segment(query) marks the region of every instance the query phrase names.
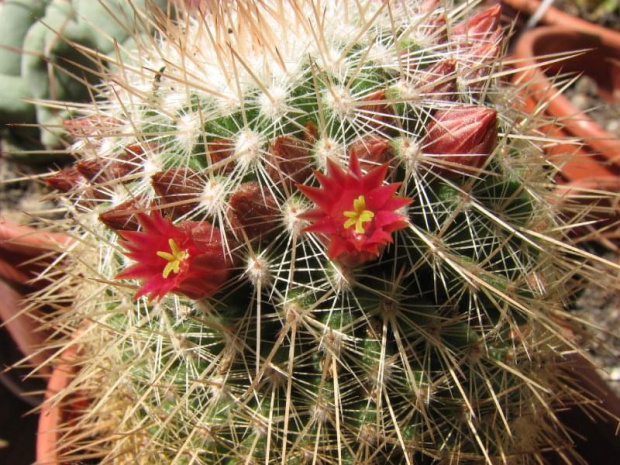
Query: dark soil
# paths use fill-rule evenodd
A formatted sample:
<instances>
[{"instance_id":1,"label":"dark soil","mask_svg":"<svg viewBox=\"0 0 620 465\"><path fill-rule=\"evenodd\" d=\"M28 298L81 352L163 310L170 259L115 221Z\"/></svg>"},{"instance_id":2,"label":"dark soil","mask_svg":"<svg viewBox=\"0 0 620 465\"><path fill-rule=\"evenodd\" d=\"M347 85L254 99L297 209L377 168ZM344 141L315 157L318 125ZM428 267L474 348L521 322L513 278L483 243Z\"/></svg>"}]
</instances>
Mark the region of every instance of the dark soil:
<instances>
[{"instance_id":1,"label":"dark soil","mask_svg":"<svg viewBox=\"0 0 620 465\"><path fill-rule=\"evenodd\" d=\"M617 395L620 396L620 292L612 286L617 279L617 273L608 276L606 280L586 289L576 302L576 308L580 312L579 316L588 322L592 327L592 332L599 336L595 341L593 339L590 354L599 367L599 373ZM603 258L620 265L620 253L606 253Z\"/></svg>"},{"instance_id":2,"label":"dark soil","mask_svg":"<svg viewBox=\"0 0 620 465\"><path fill-rule=\"evenodd\" d=\"M35 167L15 162L0 155L0 218L14 224L32 225L37 217L49 218L51 216L59 216L54 211L55 205L48 198L49 192L42 178L48 172L53 168Z\"/></svg>"},{"instance_id":3,"label":"dark soil","mask_svg":"<svg viewBox=\"0 0 620 465\"><path fill-rule=\"evenodd\" d=\"M620 31L620 3L614 3L614 0L554 0L553 6L565 12L608 28Z\"/></svg>"},{"instance_id":4,"label":"dark soil","mask_svg":"<svg viewBox=\"0 0 620 465\"><path fill-rule=\"evenodd\" d=\"M620 103L602 99L597 92L597 86L594 80L587 76L582 76L576 81L574 85L565 91L565 94L570 100L576 108L585 112L599 124L604 129L618 138L620 138Z\"/></svg>"}]
</instances>

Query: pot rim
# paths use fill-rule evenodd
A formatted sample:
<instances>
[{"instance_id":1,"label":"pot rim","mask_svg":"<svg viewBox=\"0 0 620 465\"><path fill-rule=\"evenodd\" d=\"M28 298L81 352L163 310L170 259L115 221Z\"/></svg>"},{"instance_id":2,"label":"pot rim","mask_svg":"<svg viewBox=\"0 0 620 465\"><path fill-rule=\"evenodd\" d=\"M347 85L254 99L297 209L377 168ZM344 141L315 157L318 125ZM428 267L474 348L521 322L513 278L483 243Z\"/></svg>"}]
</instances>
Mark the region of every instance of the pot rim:
<instances>
[{"instance_id":1,"label":"pot rim","mask_svg":"<svg viewBox=\"0 0 620 465\"><path fill-rule=\"evenodd\" d=\"M589 116L574 106L564 94L554 86L551 79L540 66L540 60L536 54L536 44L543 43L547 46L553 43L554 38L570 37L574 40L584 39L586 48L592 48L598 43L609 47L608 42L599 37L565 27L555 26L545 26L527 31L520 38L515 49L513 63L518 69L513 78L513 82L519 85L526 86L528 96L541 102L545 102L545 111L552 116L556 117L561 124L563 130L572 135L584 140L596 155L604 157L604 162L609 165L609 171L616 175L620 174L620 141L612 134L605 130ZM601 60L602 66L613 66L610 62ZM561 53L567 52L563 49Z\"/></svg>"}]
</instances>

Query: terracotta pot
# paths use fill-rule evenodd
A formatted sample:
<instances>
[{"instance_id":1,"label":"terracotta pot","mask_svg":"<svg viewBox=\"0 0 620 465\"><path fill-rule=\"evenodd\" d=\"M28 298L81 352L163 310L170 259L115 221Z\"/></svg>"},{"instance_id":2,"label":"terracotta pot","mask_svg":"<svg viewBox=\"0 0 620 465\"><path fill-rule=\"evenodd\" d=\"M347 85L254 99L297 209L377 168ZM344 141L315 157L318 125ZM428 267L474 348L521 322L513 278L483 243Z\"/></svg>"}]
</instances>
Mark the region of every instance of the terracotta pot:
<instances>
[{"instance_id":1,"label":"terracotta pot","mask_svg":"<svg viewBox=\"0 0 620 465\"><path fill-rule=\"evenodd\" d=\"M545 25L559 26L586 33L599 36L607 43L616 48L620 48L620 32L615 31L571 15L549 5L544 11L538 22ZM541 6L541 0L500 0L506 5L529 16L531 16L538 12Z\"/></svg>"},{"instance_id":2,"label":"terracotta pot","mask_svg":"<svg viewBox=\"0 0 620 465\"><path fill-rule=\"evenodd\" d=\"M68 387L75 374L75 369L71 361L75 351L72 345L62 356L60 364L54 368L48 382L44 401L40 410L36 444L36 465L61 465L60 456L62 449L62 426L66 420L68 410L67 403L64 398L55 402L55 397Z\"/></svg>"},{"instance_id":3,"label":"terracotta pot","mask_svg":"<svg viewBox=\"0 0 620 465\"><path fill-rule=\"evenodd\" d=\"M601 378L592 364L581 356L573 356L565 370L568 382L581 389L591 401L590 409L586 411L580 408L571 408L559 414L559 419L568 429L574 432L573 437L576 451L583 457L584 463L604 465L617 463L617 459L620 455L620 439L618 429L618 418L620 418L620 398L614 393L606 382ZM562 464L566 463L566 457L559 458L555 463Z\"/></svg>"},{"instance_id":4,"label":"terracotta pot","mask_svg":"<svg viewBox=\"0 0 620 465\"><path fill-rule=\"evenodd\" d=\"M61 248L69 245L69 238L63 235L46 233L26 226L15 225L0 219L0 296L0 319L20 350L33 364L40 365L46 360L48 354L38 351L49 335L40 329L39 313L27 309L26 296L30 293L44 287L46 283L33 281Z\"/></svg>"},{"instance_id":5,"label":"terracotta pot","mask_svg":"<svg viewBox=\"0 0 620 465\"><path fill-rule=\"evenodd\" d=\"M582 147L566 144L555 145L548 148L547 153L551 160L561 165L564 181L574 181L588 177L620 176L620 141L572 104L551 82L554 77L563 73L585 74L595 80L603 98L613 99L620 98L620 48L616 47L606 38L577 31L568 28L547 26L527 31L518 41L515 51L515 66L519 69L512 80L518 85L523 86L528 97L525 102L525 109L530 112L543 110L549 115L557 119L561 125L543 128L552 136L583 139L586 144ZM580 50L585 50L565 60L559 60L541 67L535 66L550 61L549 55L557 54L574 54ZM567 153L572 154L569 159L565 158Z\"/></svg>"},{"instance_id":6,"label":"terracotta pot","mask_svg":"<svg viewBox=\"0 0 620 465\"><path fill-rule=\"evenodd\" d=\"M620 194L620 177L605 176L584 178L569 182L558 186L553 194L554 201L558 201L568 224L576 224L571 233L582 241L597 241L611 250L620 250L616 241L620 239L620 230L618 226L620 222L620 197L606 196L600 194L611 193ZM590 206L589 210L584 210L584 205ZM583 211L587 211L585 217Z\"/></svg>"}]
</instances>

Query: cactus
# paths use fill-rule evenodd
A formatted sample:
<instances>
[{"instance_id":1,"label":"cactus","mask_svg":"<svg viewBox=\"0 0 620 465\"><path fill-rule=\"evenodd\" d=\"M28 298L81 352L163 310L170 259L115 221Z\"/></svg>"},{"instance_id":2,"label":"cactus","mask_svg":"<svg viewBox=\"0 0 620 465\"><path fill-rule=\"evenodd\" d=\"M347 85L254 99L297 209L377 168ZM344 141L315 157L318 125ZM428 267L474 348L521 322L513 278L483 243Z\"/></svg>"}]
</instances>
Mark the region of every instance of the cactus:
<instances>
[{"instance_id":1,"label":"cactus","mask_svg":"<svg viewBox=\"0 0 620 465\"><path fill-rule=\"evenodd\" d=\"M163 0L140 0L131 4L118 0L6 0L0 7L0 99L0 127L4 145L4 152L21 161L44 161L50 159L50 153L38 154L33 151L63 149L67 143L62 121L71 115L64 103L72 104L91 101L92 86L99 83L100 65L112 66L127 49L135 48L135 40L144 40L150 27L147 18L135 14L134 7L139 11L156 4L164 8L167 2ZM34 105L34 99L42 102L55 101L55 105ZM98 54L89 55L85 49L90 49Z\"/></svg>"},{"instance_id":2,"label":"cactus","mask_svg":"<svg viewBox=\"0 0 620 465\"><path fill-rule=\"evenodd\" d=\"M76 240L64 258L66 299L50 322L78 350L75 380L54 399L87 398L87 408L63 429L62 452L68 459L99 456L106 462L235 464L242 463L513 463L541 461L550 450L569 460L577 458L555 412L584 398L562 370L568 355L578 349L581 331L567 308L580 280L595 280L602 264L609 275L618 270L573 244L570 225L553 199L553 180L558 168L545 161L541 145L553 143L541 130L546 121L518 110L519 89L506 84L499 6L485 10L433 1L298 1L294 2L212 2L180 15L183 21L160 26L158 40L137 44L130 65L122 66L93 105L76 108L80 116L67 123L77 141L70 149L79 162L48 177L70 219L64 226Z\"/></svg>"}]
</instances>

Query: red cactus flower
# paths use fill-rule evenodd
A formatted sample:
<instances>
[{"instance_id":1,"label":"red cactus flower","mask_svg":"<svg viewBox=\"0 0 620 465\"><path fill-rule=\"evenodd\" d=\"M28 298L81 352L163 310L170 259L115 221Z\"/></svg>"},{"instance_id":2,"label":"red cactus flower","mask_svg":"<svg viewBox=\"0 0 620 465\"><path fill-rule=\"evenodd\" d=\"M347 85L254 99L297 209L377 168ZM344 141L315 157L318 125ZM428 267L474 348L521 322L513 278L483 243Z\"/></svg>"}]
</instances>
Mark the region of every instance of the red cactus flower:
<instances>
[{"instance_id":1,"label":"red cactus flower","mask_svg":"<svg viewBox=\"0 0 620 465\"><path fill-rule=\"evenodd\" d=\"M362 173L357 155L352 151L348 173L331 160L327 160L328 175L318 172L314 172L322 188L299 185L299 189L318 206L299 217L313 222L303 231L319 233L326 240L328 247L327 254L329 258L348 266L354 266L376 259L384 249L385 245L392 242L392 232L407 227L408 223L406 218L395 211L410 203L412 199L394 196L401 183L384 184L389 163L376 167L366 174Z\"/></svg>"},{"instance_id":2,"label":"red cactus flower","mask_svg":"<svg viewBox=\"0 0 620 465\"><path fill-rule=\"evenodd\" d=\"M160 299L169 292L181 294L193 299L200 299L213 294L221 287L228 278L232 264L226 255L222 245L219 230L207 222L186 221L177 226L173 225L171 221L163 218L159 211L149 215L141 213L137 216L143 230L139 232L127 231L118 232L123 239L120 243L127 251L126 255L137 262L116 276L117 279L143 279L143 284L135 296L136 299L149 293L149 301Z\"/></svg>"}]
</instances>

